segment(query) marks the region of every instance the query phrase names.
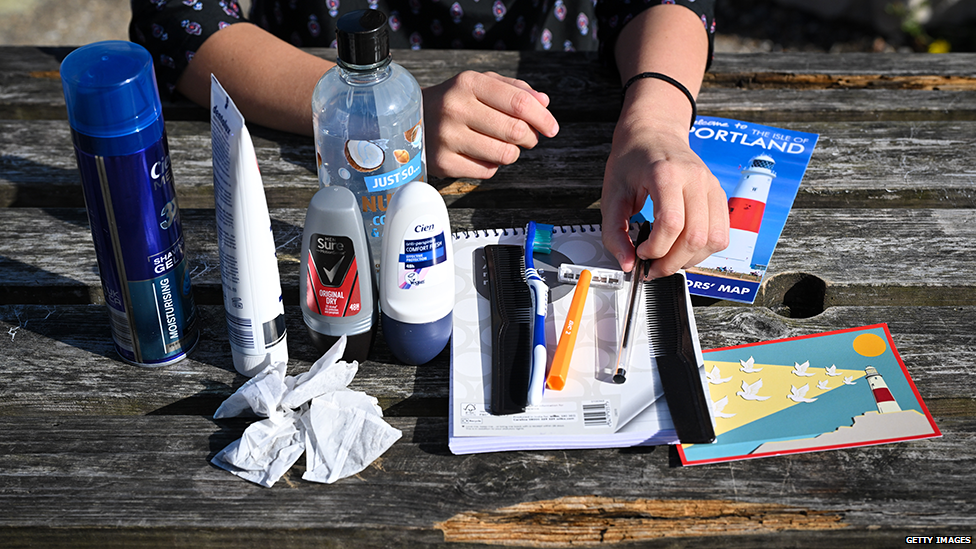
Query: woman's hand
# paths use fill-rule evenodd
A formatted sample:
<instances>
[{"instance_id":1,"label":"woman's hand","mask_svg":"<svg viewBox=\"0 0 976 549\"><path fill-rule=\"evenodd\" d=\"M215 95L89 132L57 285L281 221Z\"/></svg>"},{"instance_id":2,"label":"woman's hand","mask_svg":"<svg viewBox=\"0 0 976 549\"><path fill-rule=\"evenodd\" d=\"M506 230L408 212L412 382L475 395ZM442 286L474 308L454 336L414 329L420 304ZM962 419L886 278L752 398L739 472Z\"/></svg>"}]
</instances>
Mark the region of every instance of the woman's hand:
<instances>
[{"instance_id":1,"label":"woman's hand","mask_svg":"<svg viewBox=\"0 0 976 549\"><path fill-rule=\"evenodd\" d=\"M439 177L462 177L484 179L492 177L500 166L514 163L519 157L521 148L531 149L539 143L538 133L551 138L558 132L558 124L547 108L549 101L548 95L536 91L523 81L502 76L492 72L482 73L466 71L445 82L423 90L425 133L428 172Z\"/></svg>"},{"instance_id":2,"label":"woman's hand","mask_svg":"<svg viewBox=\"0 0 976 549\"><path fill-rule=\"evenodd\" d=\"M686 129L674 130L657 124L621 117L614 134L612 150L606 166L601 203L604 245L618 260L622 269L629 272L633 267L636 254L652 261L648 277L655 278L670 275L679 269L697 264L713 253L728 247L729 223L727 198L718 181L701 160L689 147ZM653 201L654 226L648 239L636 251L628 234L629 218L639 211L648 197Z\"/></svg>"}]
</instances>

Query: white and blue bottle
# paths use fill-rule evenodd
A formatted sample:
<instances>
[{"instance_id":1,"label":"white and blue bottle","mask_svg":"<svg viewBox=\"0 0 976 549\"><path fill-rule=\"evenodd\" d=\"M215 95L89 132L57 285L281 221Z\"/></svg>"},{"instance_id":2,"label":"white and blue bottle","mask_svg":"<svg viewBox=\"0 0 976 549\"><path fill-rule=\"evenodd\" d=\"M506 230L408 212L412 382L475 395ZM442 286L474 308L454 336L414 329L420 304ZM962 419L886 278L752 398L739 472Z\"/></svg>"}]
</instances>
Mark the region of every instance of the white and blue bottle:
<instances>
[{"instance_id":1,"label":"white and blue bottle","mask_svg":"<svg viewBox=\"0 0 976 549\"><path fill-rule=\"evenodd\" d=\"M380 298L383 332L389 348L398 359L408 364L416 365L427 363L443 350L451 337L453 321L452 315L455 297L455 278L451 229L446 206L439 193L427 183L415 180L402 187L393 197L387 211L387 226L383 236L383 253L380 272Z\"/></svg>"},{"instance_id":2,"label":"white and blue bottle","mask_svg":"<svg viewBox=\"0 0 976 549\"><path fill-rule=\"evenodd\" d=\"M313 92L312 106L319 186L344 186L353 191L362 212L364 228L370 243L374 272L378 272L382 251L381 244L389 203L394 192L403 185L414 180L426 181L426 165L423 136L421 88L411 74L392 60L389 50L387 16L378 10L357 10L344 15L337 20L337 64L320 79Z\"/></svg>"}]
</instances>

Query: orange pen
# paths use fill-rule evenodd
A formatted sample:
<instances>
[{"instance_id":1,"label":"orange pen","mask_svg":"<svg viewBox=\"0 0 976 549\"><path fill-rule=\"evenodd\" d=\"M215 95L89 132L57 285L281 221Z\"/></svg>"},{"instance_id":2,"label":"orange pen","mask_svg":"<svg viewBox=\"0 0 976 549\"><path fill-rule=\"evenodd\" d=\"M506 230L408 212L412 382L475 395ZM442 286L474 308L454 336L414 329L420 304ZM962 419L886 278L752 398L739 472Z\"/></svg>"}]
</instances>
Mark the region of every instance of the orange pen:
<instances>
[{"instance_id":1,"label":"orange pen","mask_svg":"<svg viewBox=\"0 0 976 549\"><path fill-rule=\"evenodd\" d=\"M562 390L565 384L582 314L592 275L589 270L583 270L580 274L568 312L547 379L547 388L554 390Z\"/></svg>"}]
</instances>

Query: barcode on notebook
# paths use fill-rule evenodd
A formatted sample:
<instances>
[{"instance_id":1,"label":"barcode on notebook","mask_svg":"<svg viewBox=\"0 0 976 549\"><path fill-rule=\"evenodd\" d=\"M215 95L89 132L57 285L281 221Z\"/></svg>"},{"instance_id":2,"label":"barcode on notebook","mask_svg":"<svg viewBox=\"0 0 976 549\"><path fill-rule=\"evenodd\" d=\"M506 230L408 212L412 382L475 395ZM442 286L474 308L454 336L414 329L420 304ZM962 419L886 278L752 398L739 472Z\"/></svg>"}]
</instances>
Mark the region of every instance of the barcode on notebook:
<instances>
[{"instance_id":1,"label":"barcode on notebook","mask_svg":"<svg viewBox=\"0 0 976 549\"><path fill-rule=\"evenodd\" d=\"M582 403L584 427L605 427L610 425L610 405L608 401L602 400L598 401L590 401Z\"/></svg>"}]
</instances>

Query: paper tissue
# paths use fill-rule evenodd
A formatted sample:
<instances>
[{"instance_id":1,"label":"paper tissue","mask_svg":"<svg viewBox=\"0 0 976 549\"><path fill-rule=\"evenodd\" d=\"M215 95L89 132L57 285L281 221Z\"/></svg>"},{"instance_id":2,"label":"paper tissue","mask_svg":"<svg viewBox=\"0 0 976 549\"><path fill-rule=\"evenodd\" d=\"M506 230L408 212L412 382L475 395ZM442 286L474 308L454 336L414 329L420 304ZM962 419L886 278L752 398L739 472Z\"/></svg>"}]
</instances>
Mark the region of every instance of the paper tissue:
<instances>
[{"instance_id":1,"label":"paper tissue","mask_svg":"<svg viewBox=\"0 0 976 549\"><path fill-rule=\"evenodd\" d=\"M403 434L382 420L382 410L374 397L347 388L358 370L358 362L346 362L339 360L345 349L346 337L342 336L307 372L296 376L286 376L286 363L272 364L248 381L220 405L213 418L218 419L252 414L268 418L251 424L244 432L242 438L230 444L212 459L212 463L242 478L270 488L298 460L302 453L306 452L306 470L302 478L309 481L329 483L360 472L388 449Z\"/></svg>"}]
</instances>

